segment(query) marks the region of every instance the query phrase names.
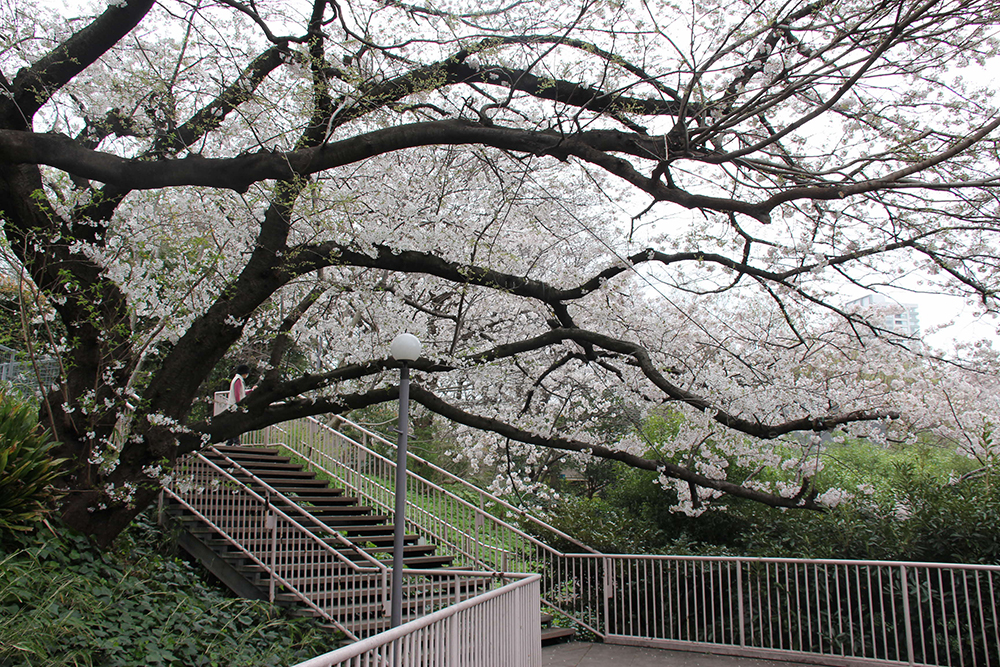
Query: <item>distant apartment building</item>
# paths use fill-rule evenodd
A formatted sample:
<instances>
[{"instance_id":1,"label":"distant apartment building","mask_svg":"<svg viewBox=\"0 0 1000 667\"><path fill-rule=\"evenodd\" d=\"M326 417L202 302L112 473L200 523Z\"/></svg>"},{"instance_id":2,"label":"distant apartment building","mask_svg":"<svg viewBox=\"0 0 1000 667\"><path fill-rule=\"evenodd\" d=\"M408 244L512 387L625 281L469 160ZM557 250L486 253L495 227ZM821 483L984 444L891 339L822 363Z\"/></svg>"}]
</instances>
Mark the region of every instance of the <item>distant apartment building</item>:
<instances>
[{"instance_id":1,"label":"distant apartment building","mask_svg":"<svg viewBox=\"0 0 1000 667\"><path fill-rule=\"evenodd\" d=\"M920 332L918 305L901 303L888 299L884 296L875 294L866 296L847 302L844 309L850 312L863 312L872 324L886 330L891 331L906 337L919 338Z\"/></svg>"}]
</instances>

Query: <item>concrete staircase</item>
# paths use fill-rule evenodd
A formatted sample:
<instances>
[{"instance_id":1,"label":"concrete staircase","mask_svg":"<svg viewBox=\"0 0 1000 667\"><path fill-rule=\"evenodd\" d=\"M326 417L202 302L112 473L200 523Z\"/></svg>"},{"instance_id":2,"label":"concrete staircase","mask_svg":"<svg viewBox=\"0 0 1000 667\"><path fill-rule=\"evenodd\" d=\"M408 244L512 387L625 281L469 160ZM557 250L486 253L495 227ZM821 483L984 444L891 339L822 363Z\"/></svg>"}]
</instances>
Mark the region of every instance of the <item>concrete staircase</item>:
<instances>
[{"instance_id":1,"label":"concrete staircase","mask_svg":"<svg viewBox=\"0 0 1000 667\"><path fill-rule=\"evenodd\" d=\"M270 494L274 507L283 510L305 511L319 523L342 534L353 546L349 548L330 538L328 532L315 527L313 532L347 559L362 566L369 565L362 552L391 565L394 529L389 516L379 514L316 476L271 447L217 446L204 455L246 485L264 495ZM180 528L178 544L234 593L245 598L266 600L270 598L272 583L267 569L249 557L210 525L173 503L167 511ZM375 589L357 580L332 580L322 572L315 572L315 583L299 583L313 599L321 598L328 603L339 598L341 609L347 609L368 631L387 628L388 614ZM415 534L404 536L404 563L409 568L446 570L453 562L453 556L438 554L436 545L425 543ZM420 616L438 598L447 599L438 584L435 594L424 594L420 586L404 587L404 621ZM300 607L303 614L318 615L303 604L301 599L277 586L272 598L277 604ZM244 540L244 545L262 547L272 536L263 532ZM288 500L271 494L269 487Z\"/></svg>"},{"instance_id":2,"label":"concrete staircase","mask_svg":"<svg viewBox=\"0 0 1000 667\"><path fill-rule=\"evenodd\" d=\"M315 522L313 532L347 559L362 566L371 566L362 553L391 566L394 528L390 516L378 513L355 497L348 496L273 447L217 446L203 453L206 458L261 495L267 495L274 507L290 514L307 513ZM245 598L267 600L296 608L301 614L320 615L296 595L271 582L267 568L256 562L213 527L175 503L167 509L181 529L177 543L234 593ZM335 606L356 622L345 627L356 636L369 635L388 628L388 613L382 596L373 581L360 581L354 577L333 578L327 573L315 571L315 565L303 564L316 579L300 579L297 585L300 595L304 590L312 600ZM454 587L469 584L447 584L439 581L430 586L408 579L404 587L403 622L420 617L432 609L448 604L455 593L468 593L467 589L456 591ZM437 569L444 575L452 569L453 556L439 553L436 546L411 533L404 538L405 567L424 570ZM552 616L543 613L542 643L547 644L571 637L575 631L571 628L551 627ZM272 538L271 534L250 527L249 542L261 549ZM347 546L319 526L338 532L351 544ZM282 564L297 568L294 555L285 555ZM260 525L260 514L247 520ZM435 575L425 575L422 580L436 579Z\"/></svg>"}]
</instances>

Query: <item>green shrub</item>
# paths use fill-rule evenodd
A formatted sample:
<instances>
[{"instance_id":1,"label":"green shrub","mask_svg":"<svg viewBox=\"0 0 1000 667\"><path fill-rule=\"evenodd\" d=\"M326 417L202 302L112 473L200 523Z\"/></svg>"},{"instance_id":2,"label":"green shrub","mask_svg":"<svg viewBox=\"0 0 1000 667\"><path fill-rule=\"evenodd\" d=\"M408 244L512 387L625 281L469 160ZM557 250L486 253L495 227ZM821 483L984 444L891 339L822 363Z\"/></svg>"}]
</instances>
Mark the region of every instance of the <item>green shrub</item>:
<instances>
[{"instance_id":1,"label":"green shrub","mask_svg":"<svg viewBox=\"0 0 1000 667\"><path fill-rule=\"evenodd\" d=\"M947 449L922 444L893 450L858 441L828 447L825 468L816 481L821 491L833 487L846 490L853 497L829 512L777 509L732 496L715 500L701 516L693 517L669 511L676 497L655 483L656 474L614 465L614 480L596 498L574 497L571 489L563 489L563 500L551 509L550 523L602 551L618 552L950 562L1000 563L1000 504L1000 490L990 465L974 471L974 462Z\"/></svg>"},{"instance_id":2,"label":"green shrub","mask_svg":"<svg viewBox=\"0 0 1000 667\"><path fill-rule=\"evenodd\" d=\"M55 445L49 433L39 427L37 411L32 404L22 399L5 387L0 387L0 534L14 530L23 531L28 530L49 512L57 495L51 484L59 474L63 460L51 459L50 452Z\"/></svg>"},{"instance_id":3,"label":"green shrub","mask_svg":"<svg viewBox=\"0 0 1000 667\"><path fill-rule=\"evenodd\" d=\"M287 611L263 602L229 598L203 582L191 565L156 551L155 531L149 522L138 521L111 550L99 551L82 537L63 530L60 534L41 533L7 538L7 547L0 549L0 665L41 666L143 667L260 666L293 664L335 648L341 636L320 626L314 619L288 617Z\"/></svg>"}]
</instances>

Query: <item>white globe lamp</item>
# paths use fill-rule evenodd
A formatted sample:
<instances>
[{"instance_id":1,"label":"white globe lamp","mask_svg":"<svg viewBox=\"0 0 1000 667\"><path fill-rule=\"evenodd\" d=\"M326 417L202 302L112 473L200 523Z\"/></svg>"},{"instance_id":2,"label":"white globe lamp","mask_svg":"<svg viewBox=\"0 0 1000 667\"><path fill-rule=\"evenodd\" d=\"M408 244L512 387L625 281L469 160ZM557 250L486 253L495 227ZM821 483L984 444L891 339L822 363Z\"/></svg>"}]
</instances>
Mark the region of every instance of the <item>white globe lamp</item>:
<instances>
[{"instance_id":1,"label":"white globe lamp","mask_svg":"<svg viewBox=\"0 0 1000 667\"><path fill-rule=\"evenodd\" d=\"M409 333L402 333L395 337L391 343L390 348L390 353L392 357L398 361L413 361L419 358L422 348L421 343L417 337Z\"/></svg>"}]
</instances>

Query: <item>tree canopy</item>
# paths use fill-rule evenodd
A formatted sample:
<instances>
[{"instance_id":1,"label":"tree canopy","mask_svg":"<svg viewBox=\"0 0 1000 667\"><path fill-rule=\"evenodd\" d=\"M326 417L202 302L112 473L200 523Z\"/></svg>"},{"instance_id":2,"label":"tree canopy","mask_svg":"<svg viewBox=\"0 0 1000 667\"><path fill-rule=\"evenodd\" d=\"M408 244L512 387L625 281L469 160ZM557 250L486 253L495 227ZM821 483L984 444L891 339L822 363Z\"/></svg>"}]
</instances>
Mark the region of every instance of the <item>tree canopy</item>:
<instances>
[{"instance_id":1,"label":"tree canopy","mask_svg":"<svg viewBox=\"0 0 1000 667\"><path fill-rule=\"evenodd\" d=\"M981 344L948 359L914 355L917 344L866 313L845 308L845 290L904 288L964 296L989 314L997 311L998 112L994 94L975 77L996 51L997 0L755 2L716 0L685 6L661 0L403 3L396 0L114 1L69 15L35 3L0 4L0 215L11 251L60 319L64 376L42 408L66 458L64 519L106 543L157 493L159 476L181 455L248 430L303 415L350 411L393 399L396 391L387 343L405 329L424 341L411 398L462 426L462 444L470 452L515 442L601 456L659 472L692 509L723 492L783 507L823 507L811 483L811 433L841 430L905 439L932 430L987 458L996 399L993 350ZM213 369L236 360L255 363L258 386L238 409L209 421L196 408L212 390ZM608 437L609 413L640 415L665 405L685 416L671 447L651 449L633 428ZM798 470L794 485L760 476L770 467Z\"/></svg>"}]
</instances>

